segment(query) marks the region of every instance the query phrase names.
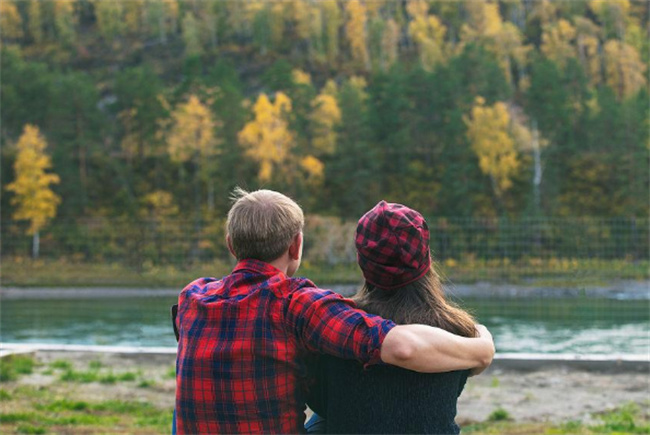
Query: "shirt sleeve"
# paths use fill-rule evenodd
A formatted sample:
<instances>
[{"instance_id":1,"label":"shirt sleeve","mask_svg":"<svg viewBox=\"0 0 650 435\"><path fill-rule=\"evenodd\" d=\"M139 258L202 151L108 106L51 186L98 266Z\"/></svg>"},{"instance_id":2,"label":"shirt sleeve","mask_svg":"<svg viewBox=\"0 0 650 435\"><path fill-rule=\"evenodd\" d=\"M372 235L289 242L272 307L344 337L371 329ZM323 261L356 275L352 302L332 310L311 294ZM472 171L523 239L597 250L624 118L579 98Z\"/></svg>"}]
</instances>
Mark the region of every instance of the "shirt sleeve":
<instances>
[{"instance_id":1,"label":"shirt sleeve","mask_svg":"<svg viewBox=\"0 0 650 435\"><path fill-rule=\"evenodd\" d=\"M387 333L396 325L391 321L355 308L354 302L331 291L314 288L300 288L289 295L285 316L289 333L294 335L303 348L310 352L326 354L345 359L355 359L367 365L374 364L381 362L380 351L382 343Z\"/></svg>"}]
</instances>

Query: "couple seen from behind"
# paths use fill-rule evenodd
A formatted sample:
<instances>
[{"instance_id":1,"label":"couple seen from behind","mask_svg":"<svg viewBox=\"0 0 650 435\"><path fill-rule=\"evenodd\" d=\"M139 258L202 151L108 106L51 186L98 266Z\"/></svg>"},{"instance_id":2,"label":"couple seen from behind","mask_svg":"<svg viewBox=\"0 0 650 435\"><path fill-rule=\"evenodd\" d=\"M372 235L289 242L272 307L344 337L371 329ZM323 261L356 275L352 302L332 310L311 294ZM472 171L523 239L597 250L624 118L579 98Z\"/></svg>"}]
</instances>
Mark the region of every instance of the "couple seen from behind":
<instances>
[{"instance_id":1,"label":"couple seen from behind","mask_svg":"<svg viewBox=\"0 0 650 435\"><path fill-rule=\"evenodd\" d=\"M430 256L428 225L420 213L403 205L382 201L360 218L355 237L358 261L366 282L351 300L319 287L308 279L295 277L302 258L304 215L299 205L281 193L265 189L248 193L236 188L227 221L227 245L238 262L231 274L221 278L200 278L187 285L180 293L175 323L179 336L176 376L176 401L173 431L179 434L247 433L422 433L455 434L461 431L454 421L457 401L468 375L481 373L492 361L495 348L490 333L467 313L446 299ZM306 404L316 412L304 426Z\"/></svg>"}]
</instances>

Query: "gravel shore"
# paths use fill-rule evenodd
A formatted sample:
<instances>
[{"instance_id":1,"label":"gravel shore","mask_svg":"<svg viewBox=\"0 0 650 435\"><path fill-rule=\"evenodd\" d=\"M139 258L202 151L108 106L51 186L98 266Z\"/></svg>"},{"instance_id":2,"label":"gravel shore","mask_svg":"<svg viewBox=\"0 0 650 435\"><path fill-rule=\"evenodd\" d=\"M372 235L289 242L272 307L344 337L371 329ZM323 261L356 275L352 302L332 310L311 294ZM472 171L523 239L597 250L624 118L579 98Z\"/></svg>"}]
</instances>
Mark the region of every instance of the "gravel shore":
<instances>
[{"instance_id":1,"label":"gravel shore","mask_svg":"<svg viewBox=\"0 0 650 435\"><path fill-rule=\"evenodd\" d=\"M470 379L459 400L457 421L462 425L486 420L495 409L504 409L517 422L561 422L580 420L585 423L592 421L594 415L634 402L642 409L648 410L650 393L650 377L647 370L619 371L584 370L555 364L546 368L537 365L526 370L508 368L508 364L496 363L481 375ZM111 399L145 401L163 409L173 408L175 382L169 371L173 370L175 358L173 354L104 353L71 351L38 351L30 353L42 368L5 385L10 388L25 385L55 390L58 396L76 400L99 401ZM47 368L55 361L68 360L78 371L87 369L91 361L100 362L101 366L117 374L124 372L136 372L152 381L148 388L139 388L126 381L108 385L95 382L85 383L58 383L56 376L48 373Z\"/></svg>"}]
</instances>

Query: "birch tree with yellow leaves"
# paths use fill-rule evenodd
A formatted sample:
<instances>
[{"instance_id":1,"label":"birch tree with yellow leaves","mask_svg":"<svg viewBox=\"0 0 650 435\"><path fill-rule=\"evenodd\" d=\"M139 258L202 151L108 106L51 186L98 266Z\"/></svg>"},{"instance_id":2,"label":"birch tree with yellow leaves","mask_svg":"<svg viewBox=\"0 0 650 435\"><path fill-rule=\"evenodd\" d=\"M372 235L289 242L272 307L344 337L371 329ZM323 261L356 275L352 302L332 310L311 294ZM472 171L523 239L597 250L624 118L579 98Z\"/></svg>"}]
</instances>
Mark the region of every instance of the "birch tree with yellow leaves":
<instances>
[{"instance_id":1,"label":"birch tree with yellow leaves","mask_svg":"<svg viewBox=\"0 0 650 435\"><path fill-rule=\"evenodd\" d=\"M218 153L220 141L216 135L216 131L221 125L214 117L209 107L212 102L210 98L203 102L195 95L190 95L187 101L178 105L172 113L169 121L170 129L167 138L168 152L172 161L181 164L181 178L183 178L183 164L191 163L193 167L194 195L195 209L194 218L195 234L200 234L201 200L201 181L207 184L207 208L211 211L214 207L214 185L211 177L213 168L211 161ZM191 251L191 256L195 258L198 254L198 240L196 240Z\"/></svg>"},{"instance_id":2,"label":"birch tree with yellow leaves","mask_svg":"<svg viewBox=\"0 0 650 435\"><path fill-rule=\"evenodd\" d=\"M429 15L428 10L428 4L423 0L408 2L407 10L412 19L408 27L409 34L418 47L421 63L423 68L428 71L432 71L437 64L445 61L447 57L447 51L444 40L447 28L435 15Z\"/></svg>"},{"instance_id":3,"label":"birch tree with yellow leaves","mask_svg":"<svg viewBox=\"0 0 650 435\"><path fill-rule=\"evenodd\" d=\"M312 146L315 151L321 154L331 154L336 150L337 136L337 127L341 120L341 112L336 97L336 84L330 80L326 85L321 92L312 102L312 111L310 119L312 126Z\"/></svg>"},{"instance_id":4,"label":"birch tree with yellow leaves","mask_svg":"<svg viewBox=\"0 0 650 435\"><path fill-rule=\"evenodd\" d=\"M576 53L575 47L573 43L576 36L576 29L571 23L561 18L557 23L550 24L544 27L542 38L541 50L544 55L562 68L566 66L568 59L575 57Z\"/></svg>"},{"instance_id":5,"label":"birch tree with yellow leaves","mask_svg":"<svg viewBox=\"0 0 650 435\"><path fill-rule=\"evenodd\" d=\"M265 93L260 94L253 108L254 119L245 125L238 135L239 142L245 148L247 156L251 158L259 164L258 176L261 182L266 183L270 182L278 167L288 160L295 143L294 134L290 131L286 116L292 109L291 101L288 96L281 92L277 92L273 104Z\"/></svg>"},{"instance_id":6,"label":"birch tree with yellow leaves","mask_svg":"<svg viewBox=\"0 0 650 435\"><path fill-rule=\"evenodd\" d=\"M292 110L292 103L290 98L282 92L276 92L273 103L265 93L260 94L253 108L254 119L247 123L238 135L239 142L245 150L245 154L259 165L258 178L261 183L278 183L284 188L294 191L304 183L311 186L319 184L323 177L324 165L318 158L310 154L300 154L296 148L296 140L294 132L290 130L288 119Z\"/></svg>"},{"instance_id":7,"label":"birch tree with yellow leaves","mask_svg":"<svg viewBox=\"0 0 650 435\"><path fill-rule=\"evenodd\" d=\"M366 71L370 70L370 58L367 45L367 31L366 27L367 19L367 13L365 5L358 0L350 0L346 5L347 20L345 26L346 35L348 40L353 61L362 66Z\"/></svg>"},{"instance_id":8,"label":"birch tree with yellow leaves","mask_svg":"<svg viewBox=\"0 0 650 435\"><path fill-rule=\"evenodd\" d=\"M497 102L491 106L486 106L483 97L477 97L470 116L463 118L468 129L467 134L472 149L478 157L481 172L489 176L495 196L502 206L503 194L512 187L512 178L517 172L521 165L517 153L516 144L511 132L511 121L506 104L502 102Z\"/></svg>"},{"instance_id":9,"label":"birch tree with yellow leaves","mask_svg":"<svg viewBox=\"0 0 650 435\"><path fill-rule=\"evenodd\" d=\"M6 190L13 192L14 196L11 200L11 205L16 207L12 215L14 219L30 221L26 233L33 236L32 252L33 258L38 258L40 241L39 236L40 230L46 226L49 220L56 216L56 209L61 200L59 196L51 190L50 185L59 183L60 179L56 174L45 172L52 167L51 158L45 152L47 145L37 126L26 124L16 146L18 153L14 164L15 180L6 186Z\"/></svg>"},{"instance_id":10,"label":"birch tree with yellow leaves","mask_svg":"<svg viewBox=\"0 0 650 435\"><path fill-rule=\"evenodd\" d=\"M11 1L0 1L0 34L3 39L16 40L23 37L22 23L22 19L15 3Z\"/></svg>"},{"instance_id":11,"label":"birch tree with yellow leaves","mask_svg":"<svg viewBox=\"0 0 650 435\"><path fill-rule=\"evenodd\" d=\"M187 101L178 105L171 115L171 129L167 139L168 152L172 160L178 163L192 162L195 169L195 185L198 191L199 179L208 180L210 168L208 160L218 154L218 146L220 142L215 133L216 129L220 127L220 123L215 119L209 108L211 99L204 103L195 95L190 95ZM208 203L214 201L208 194Z\"/></svg>"},{"instance_id":12,"label":"birch tree with yellow leaves","mask_svg":"<svg viewBox=\"0 0 650 435\"><path fill-rule=\"evenodd\" d=\"M646 85L646 66L641 60L638 52L631 46L623 42L616 40L609 40L604 47L606 82L613 89L620 100L636 94L640 89Z\"/></svg>"}]
</instances>

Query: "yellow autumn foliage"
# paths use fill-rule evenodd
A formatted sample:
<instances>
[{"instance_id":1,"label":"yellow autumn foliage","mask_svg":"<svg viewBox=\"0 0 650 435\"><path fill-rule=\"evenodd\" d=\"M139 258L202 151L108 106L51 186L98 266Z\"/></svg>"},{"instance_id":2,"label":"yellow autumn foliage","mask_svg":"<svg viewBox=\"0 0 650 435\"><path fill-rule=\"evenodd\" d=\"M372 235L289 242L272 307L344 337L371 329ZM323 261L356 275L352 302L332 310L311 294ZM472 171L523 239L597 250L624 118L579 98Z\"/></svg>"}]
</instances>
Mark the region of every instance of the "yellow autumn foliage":
<instances>
[{"instance_id":1,"label":"yellow autumn foliage","mask_svg":"<svg viewBox=\"0 0 650 435\"><path fill-rule=\"evenodd\" d=\"M246 124L238 135L239 142L246 150L246 154L259 164L259 177L262 182L267 182L271 180L276 168L289 158L291 149L295 146L294 136L289 127L286 117L292 110L290 98L281 92L277 92L273 104L264 93L260 94L253 108L254 119Z\"/></svg>"},{"instance_id":2,"label":"yellow autumn foliage","mask_svg":"<svg viewBox=\"0 0 650 435\"><path fill-rule=\"evenodd\" d=\"M382 62L382 68L387 69L397 61L398 55L398 47L400 35L400 29L398 24L392 18L386 21L385 28L382 34L381 44Z\"/></svg>"},{"instance_id":3,"label":"yellow autumn foliage","mask_svg":"<svg viewBox=\"0 0 650 435\"><path fill-rule=\"evenodd\" d=\"M327 93L328 89L323 89L319 95L312 101L311 106L312 104L311 122L313 126L312 131L313 136L312 143L314 149L324 154L330 154L334 152L336 148L337 136L336 128L341 120L341 111L339 107L335 96Z\"/></svg>"},{"instance_id":4,"label":"yellow autumn foliage","mask_svg":"<svg viewBox=\"0 0 650 435\"><path fill-rule=\"evenodd\" d=\"M145 208L141 213L144 217L148 217L156 219L163 219L167 217L179 215L179 207L175 204L173 195L169 192L162 190L157 190L144 196L142 201Z\"/></svg>"},{"instance_id":5,"label":"yellow autumn foliage","mask_svg":"<svg viewBox=\"0 0 650 435\"><path fill-rule=\"evenodd\" d=\"M413 40L418 46L422 65L425 70L430 71L439 63L444 62L446 58L444 38L447 30L445 25L434 15L428 15L428 6L426 2L422 0L408 2L407 10L412 19L409 24L408 29L410 35Z\"/></svg>"},{"instance_id":6,"label":"yellow autumn foliage","mask_svg":"<svg viewBox=\"0 0 650 435\"><path fill-rule=\"evenodd\" d=\"M221 126L215 120L208 106L202 103L196 95L190 95L187 102L178 105L171 115L171 129L167 137L168 152L172 160L178 162L186 162L199 157L205 157L218 154L219 141L215 134L215 129Z\"/></svg>"},{"instance_id":7,"label":"yellow autumn foliage","mask_svg":"<svg viewBox=\"0 0 650 435\"><path fill-rule=\"evenodd\" d=\"M56 209L61 200L50 188L50 184L58 184L60 180L58 175L45 172L52 167L50 158L45 152L47 144L38 127L27 124L16 145L18 153L14 166L16 177L14 181L6 186L6 190L13 192L15 196L11 198L10 203L16 207L12 215L15 220L27 220L31 223L27 230L28 235L34 234L40 231L50 219L56 216Z\"/></svg>"},{"instance_id":8,"label":"yellow autumn foliage","mask_svg":"<svg viewBox=\"0 0 650 435\"><path fill-rule=\"evenodd\" d=\"M12 39L17 39L22 38L23 34L22 25L22 19L16 5L13 1L8 1L4 0L0 2L0 31L3 38Z\"/></svg>"},{"instance_id":9,"label":"yellow autumn foliage","mask_svg":"<svg viewBox=\"0 0 650 435\"><path fill-rule=\"evenodd\" d=\"M301 85L311 85L311 76L306 72L300 69L293 69L292 72L292 80L294 84Z\"/></svg>"},{"instance_id":10,"label":"yellow autumn foliage","mask_svg":"<svg viewBox=\"0 0 650 435\"><path fill-rule=\"evenodd\" d=\"M616 40L609 40L604 47L606 82L616 93L620 100L636 94L640 89L646 85L646 67L640 58L639 53L631 46L623 42Z\"/></svg>"},{"instance_id":11,"label":"yellow autumn foliage","mask_svg":"<svg viewBox=\"0 0 650 435\"><path fill-rule=\"evenodd\" d=\"M558 64L562 68L566 67L567 60L576 56L576 51L573 42L576 36L576 29L571 23L564 19L560 19L556 23L545 26L543 30L542 39L541 50L547 58Z\"/></svg>"},{"instance_id":12,"label":"yellow autumn foliage","mask_svg":"<svg viewBox=\"0 0 650 435\"><path fill-rule=\"evenodd\" d=\"M367 17L366 8L364 4L358 0L351 0L346 3L347 21L345 25L345 29L353 60L365 67L366 71L370 68L370 60L367 45L367 31L366 27Z\"/></svg>"},{"instance_id":13,"label":"yellow autumn foliage","mask_svg":"<svg viewBox=\"0 0 650 435\"><path fill-rule=\"evenodd\" d=\"M471 116L464 119L468 129L467 134L471 147L478 157L480 170L491 178L496 193L499 197L512 186L512 176L520 169L520 162L518 158L515 141L511 134L511 122L507 107L504 102L498 102L491 106L486 106L483 97L477 97L471 112Z\"/></svg>"},{"instance_id":14,"label":"yellow autumn foliage","mask_svg":"<svg viewBox=\"0 0 650 435\"><path fill-rule=\"evenodd\" d=\"M601 66L599 50L600 43L599 38L601 31L599 27L594 22L587 18L575 16L574 20L576 31L576 43L578 52L578 56L584 69L588 76L592 85L596 85L600 83L601 79Z\"/></svg>"},{"instance_id":15,"label":"yellow autumn foliage","mask_svg":"<svg viewBox=\"0 0 650 435\"><path fill-rule=\"evenodd\" d=\"M313 156L310 155L303 158L300 163L302 169L306 172L308 180L313 179L318 180L322 179L324 172L324 164L320 160Z\"/></svg>"}]
</instances>

